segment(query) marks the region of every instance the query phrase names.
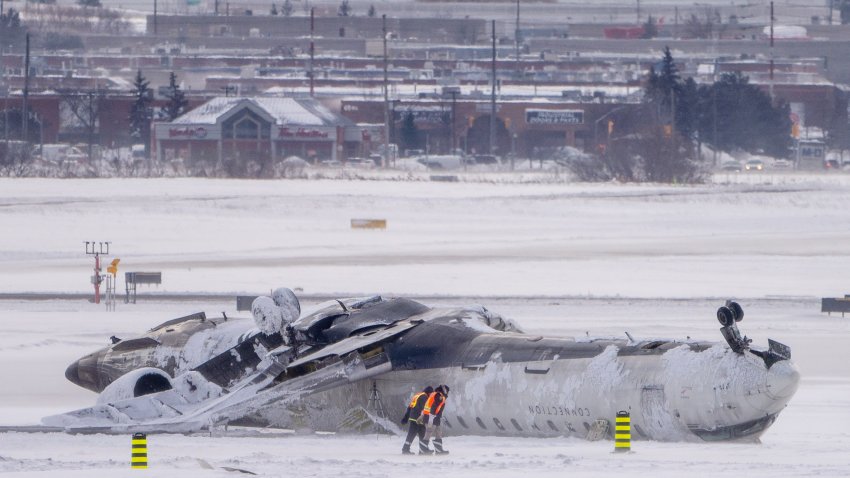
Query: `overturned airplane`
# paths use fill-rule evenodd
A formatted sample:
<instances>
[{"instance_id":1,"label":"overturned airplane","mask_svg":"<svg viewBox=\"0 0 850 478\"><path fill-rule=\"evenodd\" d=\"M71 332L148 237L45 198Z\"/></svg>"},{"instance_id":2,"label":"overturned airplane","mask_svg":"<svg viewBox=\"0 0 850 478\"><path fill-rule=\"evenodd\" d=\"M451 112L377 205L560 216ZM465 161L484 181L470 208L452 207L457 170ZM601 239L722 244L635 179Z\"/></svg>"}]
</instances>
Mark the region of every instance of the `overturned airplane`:
<instances>
[{"instance_id":1,"label":"overturned airplane","mask_svg":"<svg viewBox=\"0 0 850 478\"><path fill-rule=\"evenodd\" d=\"M127 340L113 339L113 345L84 357L67 368L66 378L101 395L96 406L43 419L45 423L72 431L122 432L133 431L186 433L237 423L298 429L337 430L350 410L365 407L379 392L390 419L400 418L409 395L427 384L447 383L453 391L444 416L446 434L589 437L600 420L612 420L619 410L630 410L634 438L674 441L756 440L774 421L798 388L799 374L788 347L770 339L767 350L750 347L750 340L741 336L736 323L744 317L740 305L729 301L717 313L725 343L659 340L550 338L525 334L514 323L480 306L439 310L405 298L348 298L325 303L302 317L298 300L288 288L255 300L252 309L254 319L208 318L202 313L166 322L140 337Z\"/></svg>"}]
</instances>

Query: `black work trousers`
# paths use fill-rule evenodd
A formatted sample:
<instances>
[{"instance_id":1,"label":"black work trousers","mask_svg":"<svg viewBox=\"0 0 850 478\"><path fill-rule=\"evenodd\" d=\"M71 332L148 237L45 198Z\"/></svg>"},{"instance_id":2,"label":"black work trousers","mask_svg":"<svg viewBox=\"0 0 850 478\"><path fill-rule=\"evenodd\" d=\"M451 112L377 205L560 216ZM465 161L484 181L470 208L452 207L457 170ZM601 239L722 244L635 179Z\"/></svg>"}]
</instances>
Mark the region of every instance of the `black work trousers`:
<instances>
[{"instance_id":1,"label":"black work trousers","mask_svg":"<svg viewBox=\"0 0 850 478\"><path fill-rule=\"evenodd\" d=\"M407 436L404 445L403 450L409 450L412 443L417 436L419 437L420 443L424 443L425 426L419 424L413 420L408 420L409 427Z\"/></svg>"}]
</instances>

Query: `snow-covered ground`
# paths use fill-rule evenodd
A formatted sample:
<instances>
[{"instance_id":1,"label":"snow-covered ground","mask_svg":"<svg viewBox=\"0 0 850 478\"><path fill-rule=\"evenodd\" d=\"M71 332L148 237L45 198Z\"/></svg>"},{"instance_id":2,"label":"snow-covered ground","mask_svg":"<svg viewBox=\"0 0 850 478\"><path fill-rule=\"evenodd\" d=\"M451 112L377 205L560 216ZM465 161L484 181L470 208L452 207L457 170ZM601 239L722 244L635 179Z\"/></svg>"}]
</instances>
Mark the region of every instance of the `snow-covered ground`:
<instances>
[{"instance_id":1,"label":"snow-covered ground","mask_svg":"<svg viewBox=\"0 0 850 478\"><path fill-rule=\"evenodd\" d=\"M0 180L0 292L86 292L93 261L84 255L84 240L110 240L121 270L162 270L161 292L262 292L278 286L301 287L305 294L347 293L426 294L433 305L479 302L516 320L531 333L559 335L634 335L721 340L713 313L723 297L741 297L746 313L741 330L763 346L769 337L789 345L803 376L799 391L759 445L634 443L635 454L613 455L611 441L590 443L571 439L447 438L452 454L442 458L401 457L398 437L268 434L260 436L150 436L151 476L225 476L227 471L203 469L198 458L216 467L239 467L267 476L395 476L420 472L456 476L627 476L849 476L850 352L850 320L819 313L819 297L850 293L847 282L850 246L850 178L843 176L731 176L708 186L533 184L345 181L90 180ZM106 344L109 336L129 337L163 321L200 310L235 315L235 301L230 297L198 301L141 298L137 305L120 304L114 313L83 300L0 300L0 425L35 425L42 416L94 404L95 396L64 380L63 371L70 362ZM129 436L0 433L0 473L25 476L114 476L129 473ZM350 230L349 220L362 217L388 219L386 231Z\"/></svg>"}]
</instances>

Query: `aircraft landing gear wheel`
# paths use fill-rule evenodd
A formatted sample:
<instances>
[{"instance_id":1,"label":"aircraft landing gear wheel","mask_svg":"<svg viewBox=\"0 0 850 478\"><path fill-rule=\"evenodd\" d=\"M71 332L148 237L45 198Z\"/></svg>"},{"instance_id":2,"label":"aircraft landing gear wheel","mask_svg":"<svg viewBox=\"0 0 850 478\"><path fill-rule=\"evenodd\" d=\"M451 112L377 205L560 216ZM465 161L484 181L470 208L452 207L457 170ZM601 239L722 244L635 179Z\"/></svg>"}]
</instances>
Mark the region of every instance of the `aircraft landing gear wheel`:
<instances>
[{"instance_id":1,"label":"aircraft landing gear wheel","mask_svg":"<svg viewBox=\"0 0 850 478\"><path fill-rule=\"evenodd\" d=\"M735 321L735 317L733 311L729 307L723 306L717 310L717 318L720 323L724 326L728 326L732 325Z\"/></svg>"},{"instance_id":2,"label":"aircraft landing gear wheel","mask_svg":"<svg viewBox=\"0 0 850 478\"><path fill-rule=\"evenodd\" d=\"M737 302L731 301L725 306L730 309L733 314L735 322L740 322L744 316L744 312L741 306Z\"/></svg>"}]
</instances>

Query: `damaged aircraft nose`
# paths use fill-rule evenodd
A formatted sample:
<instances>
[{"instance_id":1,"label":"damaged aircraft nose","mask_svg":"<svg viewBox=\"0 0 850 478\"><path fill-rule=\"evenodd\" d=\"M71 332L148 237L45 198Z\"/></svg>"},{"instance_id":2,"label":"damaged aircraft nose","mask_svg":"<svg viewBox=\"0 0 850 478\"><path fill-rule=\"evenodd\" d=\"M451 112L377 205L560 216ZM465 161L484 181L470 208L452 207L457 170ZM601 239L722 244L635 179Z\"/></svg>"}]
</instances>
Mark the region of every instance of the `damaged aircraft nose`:
<instances>
[{"instance_id":1,"label":"damaged aircraft nose","mask_svg":"<svg viewBox=\"0 0 850 478\"><path fill-rule=\"evenodd\" d=\"M97 373L98 354L94 353L82 358L68 366L65 372L65 377L74 384L95 392L99 392L104 388L100 386L98 372Z\"/></svg>"}]
</instances>

